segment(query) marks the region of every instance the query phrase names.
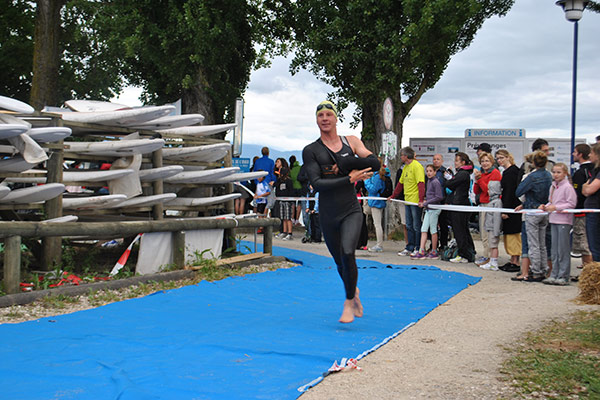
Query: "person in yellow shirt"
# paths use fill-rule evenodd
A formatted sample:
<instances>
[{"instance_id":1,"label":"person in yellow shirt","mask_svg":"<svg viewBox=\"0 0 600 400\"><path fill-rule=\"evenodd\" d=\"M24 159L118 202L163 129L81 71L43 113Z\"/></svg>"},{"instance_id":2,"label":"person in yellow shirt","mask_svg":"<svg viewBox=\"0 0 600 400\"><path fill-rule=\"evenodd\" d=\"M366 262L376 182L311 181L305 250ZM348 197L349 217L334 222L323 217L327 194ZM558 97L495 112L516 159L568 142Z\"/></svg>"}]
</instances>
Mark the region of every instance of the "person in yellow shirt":
<instances>
[{"instance_id":1,"label":"person in yellow shirt","mask_svg":"<svg viewBox=\"0 0 600 400\"><path fill-rule=\"evenodd\" d=\"M391 198L396 198L404 191L404 199L406 202L415 203L414 205L406 204L406 227L407 233L406 244L406 248L397 254L403 256L414 256L418 252L421 226L421 216L422 210L417 203L424 201L425 195L425 174L423 165L414 159L415 153L411 147L405 147L401 149L400 156L404 166L402 174Z\"/></svg>"}]
</instances>

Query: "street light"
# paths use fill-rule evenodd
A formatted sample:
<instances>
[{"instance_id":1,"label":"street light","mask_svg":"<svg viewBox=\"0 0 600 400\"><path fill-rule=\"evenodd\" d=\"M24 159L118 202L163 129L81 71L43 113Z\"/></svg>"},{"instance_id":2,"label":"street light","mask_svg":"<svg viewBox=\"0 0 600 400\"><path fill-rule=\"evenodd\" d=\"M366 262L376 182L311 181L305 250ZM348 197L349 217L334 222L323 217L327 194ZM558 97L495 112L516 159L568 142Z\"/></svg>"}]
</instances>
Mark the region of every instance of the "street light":
<instances>
[{"instance_id":1,"label":"street light","mask_svg":"<svg viewBox=\"0 0 600 400\"><path fill-rule=\"evenodd\" d=\"M573 155L575 144L575 130L576 108L576 94L577 72L577 59L578 37L578 21L582 18L583 12L590 0L558 0L555 4L563 8L565 16L568 21L574 22L574 39L573 62L572 98L571 129L571 158L570 165L572 171L573 169Z\"/></svg>"}]
</instances>

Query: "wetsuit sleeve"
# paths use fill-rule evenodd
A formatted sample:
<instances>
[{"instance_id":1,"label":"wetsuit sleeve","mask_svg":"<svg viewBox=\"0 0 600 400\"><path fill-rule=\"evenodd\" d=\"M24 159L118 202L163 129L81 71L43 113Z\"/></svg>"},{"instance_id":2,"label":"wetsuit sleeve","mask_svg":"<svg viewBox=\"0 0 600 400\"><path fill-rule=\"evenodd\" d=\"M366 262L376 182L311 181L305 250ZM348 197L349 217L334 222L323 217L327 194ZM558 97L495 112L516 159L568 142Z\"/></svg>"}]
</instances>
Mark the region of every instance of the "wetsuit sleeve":
<instances>
[{"instance_id":1,"label":"wetsuit sleeve","mask_svg":"<svg viewBox=\"0 0 600 400\"><path fill-rule=\"evenodd\" d=\"M338 168L346 174L353 170L360 170L365 169L371 167L371 171L375 172L380 169L380 163L377 157L372 154L364 158L357 157L353 157L339 158L338 163Z\"/></svg>"},{"instance_id":2,"label":"wetsuit sleeve","mask_svg":"<svg viewBox=\"0 0 600 400\"><path fill-rule=\"evenodd\" d=\"M324 179L321 176L321 168L317 161L315 152L310 145L303 149L303 163L306 169L306 172L310 183L316 191L331 190L346 185L350 184L350 179L349 175Z\"/></svg>"}]
</instances>

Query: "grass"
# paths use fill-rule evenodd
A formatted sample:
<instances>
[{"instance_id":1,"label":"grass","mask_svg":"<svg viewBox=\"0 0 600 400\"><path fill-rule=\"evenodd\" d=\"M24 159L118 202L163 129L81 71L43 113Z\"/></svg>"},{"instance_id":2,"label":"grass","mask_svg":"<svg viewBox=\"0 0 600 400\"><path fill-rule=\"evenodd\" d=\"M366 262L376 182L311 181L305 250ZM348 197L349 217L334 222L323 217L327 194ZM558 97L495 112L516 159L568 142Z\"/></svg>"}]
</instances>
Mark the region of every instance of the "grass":
<instances>
[{"instance_id":1,"label":"grass","mask_svg":"<svg viewBox=\"0 0 600 400\"><path fill-rule=\"evenodd\" d=\"M523 344L512 350L512 357L503 364L502 372L517 390L517 396L522 397L532 396L537 397L559 399L569 399L573 398L588 399L600 399L600 311L593 312L578 312L570 319L566 321L553 321L537 331L528 334Z\"/></svg>"}]
</instances>

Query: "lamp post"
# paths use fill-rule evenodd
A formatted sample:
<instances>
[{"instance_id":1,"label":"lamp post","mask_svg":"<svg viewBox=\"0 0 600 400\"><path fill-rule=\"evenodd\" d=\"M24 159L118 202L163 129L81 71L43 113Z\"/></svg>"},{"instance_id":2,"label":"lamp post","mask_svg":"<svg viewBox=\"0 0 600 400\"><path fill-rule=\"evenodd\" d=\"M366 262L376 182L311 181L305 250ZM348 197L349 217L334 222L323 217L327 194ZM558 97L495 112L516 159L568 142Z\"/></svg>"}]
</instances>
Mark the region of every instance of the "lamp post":
<instances>
[{"instance_id":1,"label":"lamp post","mask_svg":"<svg viewBox=\"0 0 600 400\"><path fill-rule=\"evenodd\" d=\"M577 68L578 31L578 21L582 18L583 12L590 0L558 0L555 4L563 8L565 16L568 21L574 22L574 41L573 52L572 95L571 118L571 150L570 167L573 171L573 155L575 144L575 138L576 102Z\"/></svg>"}]
</instances>

